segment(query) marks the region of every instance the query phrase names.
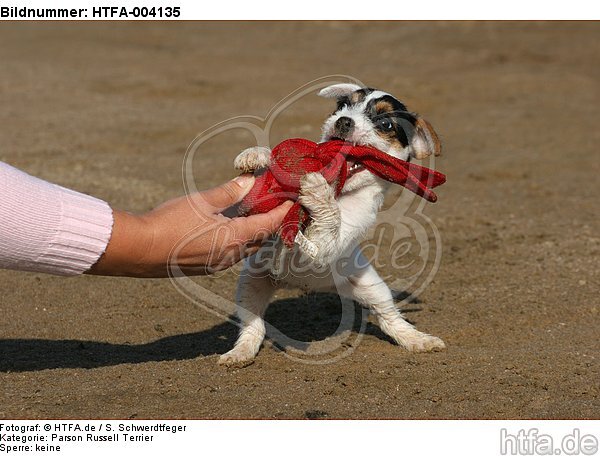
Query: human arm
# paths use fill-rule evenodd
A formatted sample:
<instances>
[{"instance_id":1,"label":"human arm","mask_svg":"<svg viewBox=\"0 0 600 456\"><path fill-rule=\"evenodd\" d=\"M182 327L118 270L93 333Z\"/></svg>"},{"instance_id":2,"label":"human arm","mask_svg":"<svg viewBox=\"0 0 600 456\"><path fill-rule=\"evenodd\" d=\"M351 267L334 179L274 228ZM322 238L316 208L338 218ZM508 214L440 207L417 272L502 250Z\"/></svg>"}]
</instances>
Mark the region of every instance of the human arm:
<instances>
[{"instance_id":1,"label":"human arm","mask_svg":"<svg viewBox=\"0 0 600 456\"><path fill-rule=\"evenodd\" d=\"M244 186L232 181L220 187L170 201L142 216L111 209L106 202L41 180L0 162L0 268L64 275L77 275L83 273L140 277L166 277L168 273L167 263L172 249L187 235L190 242L180 251L178 263L186 273L201 274L231 265L243 255L254 252L264 237L276 230L287 209L283 206L261 216L230 219L220 214L221 210L241 199L252 184L254 178L249 178Z\"/></svg>"}]
</instances>

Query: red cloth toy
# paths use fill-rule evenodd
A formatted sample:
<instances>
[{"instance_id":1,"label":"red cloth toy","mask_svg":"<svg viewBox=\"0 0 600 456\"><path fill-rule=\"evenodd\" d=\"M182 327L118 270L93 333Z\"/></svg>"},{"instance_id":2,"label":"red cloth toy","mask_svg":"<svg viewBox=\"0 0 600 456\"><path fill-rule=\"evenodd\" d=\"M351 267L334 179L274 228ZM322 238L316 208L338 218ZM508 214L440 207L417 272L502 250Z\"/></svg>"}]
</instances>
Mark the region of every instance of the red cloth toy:
<instances>
[{"instance_id":1,"label":"red cloth toy","mask_svg":"<svg viewBox=\"0 0 600 456\"><path fill-rule=\"evenodd\" d=\"M340 194L349 173L348 160L360 164L369 171L383 179L402 186L431 202L435 202L438 198L431 189L444 183L446 179L442 173L418 165L412 164L371 147L354 145L340 140L334 140L318 144L305 139L288 139L276 146L271 153L271 164L265 172L256 177L255 185L239 205L239 214L244 216L267 212L288 200L296 201L286 215L279 233L286 246L292 247L299 230L304 231L310 220L310 215L297 201L299 194L301 177L314 171L322 174L327 182L334 187L336 196Z\"/></svg>"}]
</instances>

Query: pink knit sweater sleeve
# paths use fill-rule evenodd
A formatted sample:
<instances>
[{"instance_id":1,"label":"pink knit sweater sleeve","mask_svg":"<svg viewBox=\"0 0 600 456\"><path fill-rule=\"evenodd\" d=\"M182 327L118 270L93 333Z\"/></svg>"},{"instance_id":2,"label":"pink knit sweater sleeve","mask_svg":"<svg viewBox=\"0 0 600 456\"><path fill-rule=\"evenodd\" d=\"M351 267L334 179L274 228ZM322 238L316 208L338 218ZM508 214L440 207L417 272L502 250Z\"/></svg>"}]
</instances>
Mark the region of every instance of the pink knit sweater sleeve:
<instances>
[{"instance_id":1,"label":"pink knit sweater sleeve","mask_svg":"<svg viewBox=\"0 0 600 456\"><path fill-rule=\"evenodd\" d=\"M0 161L0 268L39 272L61 275L74 275L81 274L93 266L105 250L111 235L113 220L112 210L106 202L35 178Z\"/></svg>"}]
</instances>

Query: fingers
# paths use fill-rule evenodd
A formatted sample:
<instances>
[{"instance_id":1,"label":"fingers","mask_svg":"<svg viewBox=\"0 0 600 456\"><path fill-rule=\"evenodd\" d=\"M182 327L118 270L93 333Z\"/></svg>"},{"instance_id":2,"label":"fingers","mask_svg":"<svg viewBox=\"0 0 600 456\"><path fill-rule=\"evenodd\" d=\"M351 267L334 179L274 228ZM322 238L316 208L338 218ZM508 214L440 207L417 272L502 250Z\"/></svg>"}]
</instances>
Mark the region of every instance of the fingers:
<instances>
[{"instance_id":1,"label":"fingers","mask_svg":"<svg viewBox=\"0 0 600 456\"><path fill-rule=\"evenodd\" d=\"M250 174L242 174L234 179L217 187L201 192L198 196L200 197L213 208L215 212L220 212L225 209L242 200L250 190L254 184L254 177Z\"/></svg>"},{"instance_id":2,"label":"fingers","mask_svg":"<svg viewBox=\"0 0 600 456\"><path fill-rule=\"evenodd\" d=\"M239 217L231 220L231 225L235 230L236 238L244 241L253 240L264 240L279 229L285 216L293 204L293 201L287 201L274 209L266 213L254 215L246 217Z\"/></svg>"}]
</instances>

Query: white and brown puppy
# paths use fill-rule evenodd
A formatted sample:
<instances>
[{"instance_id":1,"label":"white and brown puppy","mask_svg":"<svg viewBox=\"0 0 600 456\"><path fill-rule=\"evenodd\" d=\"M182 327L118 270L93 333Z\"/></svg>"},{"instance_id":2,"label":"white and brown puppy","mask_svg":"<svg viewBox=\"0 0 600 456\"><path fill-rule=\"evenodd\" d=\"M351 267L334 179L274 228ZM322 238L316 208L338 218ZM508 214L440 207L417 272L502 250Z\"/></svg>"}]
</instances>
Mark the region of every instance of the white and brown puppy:
<instances>
[{"instance_id":1,"label":"white and brown puppy","mask_svg":"<svg viewBox=\"0 0 600 456\"><path fill-rule=\"evenodd\" d=\"M276 236L264 249L273 249L270 255L260 251L256 256L246 259L239 280L236 299L236 310L241 326L241 331L233 349L221 356L218 362L230 366L250 364L259 350L265 335L264 314L274 291L281 287L296 287L309 291L332 291L353 299L369 309L375 315L382 330L401 346L410 351L434 351L446 347L441 339L421 332L404 320L394 303L391 291L374 269L361 254L358 244L369 228L374 224L389 184L356 164L350 163L348 177L340 195L336 199L332 189L319 173L306 174L301 183L300 202L310 213L312 220L305 233L298 236L294 250L287 250ZM440 143L432 127L423 119L407 110L406 106L388 93L351 84L337 84L321 90L319 96L337 99L337 109L324 123L322 141L338 138L360 145L369 145L402 159L421 158L440 153ZM270 165L270 149L255 147L244 151L235 159L234 166L241 171L259 171ZM342 271L329 267L342 258L349 258ZM299 255L310 266L301 270L293 265L307 264L298 260Z\"/></svg>"}]
</instances>

